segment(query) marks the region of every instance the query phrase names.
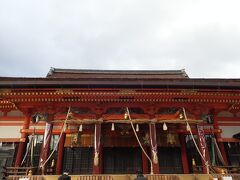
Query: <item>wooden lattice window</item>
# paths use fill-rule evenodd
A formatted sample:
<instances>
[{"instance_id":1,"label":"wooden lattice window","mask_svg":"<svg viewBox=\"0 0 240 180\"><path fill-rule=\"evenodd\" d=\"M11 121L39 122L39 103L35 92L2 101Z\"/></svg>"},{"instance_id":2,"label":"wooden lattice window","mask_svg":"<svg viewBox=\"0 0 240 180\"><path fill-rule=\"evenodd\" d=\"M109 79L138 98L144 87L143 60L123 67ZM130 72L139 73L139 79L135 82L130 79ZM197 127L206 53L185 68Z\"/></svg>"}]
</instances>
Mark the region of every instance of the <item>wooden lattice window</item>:
<instances>
[{"instance_id":1,"label":"wooden lattice window","mask_svg":"<svg viewBox=\"0 0 240 180\"><path fill-rule=\"evenodd\" d=\"M135 174L137 170L142 170L142 162L141 149L139 148L130 148L122 147L120 148L104 148L103 152L104 156L103 155L104 161L104 173L107 174Z\"/></svg>"},{"instance_id":2,"label":"wooden lattice window","mask_svg":"<svg viewBox=\"0 0 240 180\"><path fill-rule=\"evenodd\" d=\"M81 147L79 148L64 148L64 152L63 169L64 171L68 171L71 174L90 174L92 173L93 159L93 148Z\"/></svg>"}]
</instances>

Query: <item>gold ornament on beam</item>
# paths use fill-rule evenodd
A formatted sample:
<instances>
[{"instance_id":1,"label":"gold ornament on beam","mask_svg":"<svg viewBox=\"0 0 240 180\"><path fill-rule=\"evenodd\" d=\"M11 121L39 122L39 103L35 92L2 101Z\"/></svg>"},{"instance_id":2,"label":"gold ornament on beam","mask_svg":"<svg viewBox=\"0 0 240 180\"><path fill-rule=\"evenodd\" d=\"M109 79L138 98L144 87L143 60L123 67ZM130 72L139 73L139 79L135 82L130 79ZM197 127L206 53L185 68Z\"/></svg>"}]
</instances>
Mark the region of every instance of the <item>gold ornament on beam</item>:
<instances>
[{"instance_id":1,"label":"gold ornament on beam","mask_svg":"<svg viewBox=\"0 0 240 180\"><path fill-rule=\"evenodd\" d=\"M176 139L174 134L169 133L168 135L167 133L167 144L174 145L176 144Z\"/></svg>"},{"instance_id":2,"label":"gold ornament on beam","mask_svg":"<svg viewBox=\"0 0 240 180\"><path fill-rule=\"evenodd\" d=\"M184 118L184 116L181 112L179 115L179 119L183 120Z\"/></svg>"},{"instance_id":3,"label":"gold ornament on beam","mask_svg":"<svg viewBox=\"0 0 240 180\"><path fill-rule=\"evenodd\" d=\"M129 119L128 114L126 111L124 115L124 120L128 120Z\"/></svg>"},{"instance_id":4,"label":"gold ornament on beam","mask_svg":"<svg viewBox=\"0 0 240 180\"><path fill-rule=\"evenodd\" d=\"M145 145L149 145L150 143L149 134L147 132L143 138L143 142Z\"/></svg>"}]
</instances>

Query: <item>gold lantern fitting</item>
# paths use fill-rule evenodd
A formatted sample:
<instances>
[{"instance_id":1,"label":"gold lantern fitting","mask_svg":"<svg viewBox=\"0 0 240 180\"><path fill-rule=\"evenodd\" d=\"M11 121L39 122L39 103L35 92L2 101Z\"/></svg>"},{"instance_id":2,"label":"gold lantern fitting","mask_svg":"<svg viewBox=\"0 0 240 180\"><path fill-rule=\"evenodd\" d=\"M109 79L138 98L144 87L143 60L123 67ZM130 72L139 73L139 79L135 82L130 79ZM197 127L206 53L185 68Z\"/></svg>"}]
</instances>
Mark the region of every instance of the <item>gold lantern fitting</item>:
<instances>
[{"instance_id":1,"label":"gold lantern fitting","mask_svg":"<svg viewBox=\"0 0 240 180\"><path fill-rule=\"evenodd\" d=\"M32 176L32 170L29 170L28 172L28 176Z\"/></svg>"},{"instance_id":2,"label":"gold lantern fitting","mask_svg":"<svg viewBox=\"0 0 240 180\"><path fill-rule=\"evenodd\" d=\"M127 111L126 111L124 115L124 120L128 120L129 118Z\"/></svg>"},{"instance_id":3,"label":"gold lantern fitting","mask_svg":"<svg viewBox=\"0 0 240 180\"><path fill-rule=\"evenodd\" d=\"M180 113L179 115L179 119L183 120L184 118L184 117L183 113Z\"/></svg>"}]
</instances>

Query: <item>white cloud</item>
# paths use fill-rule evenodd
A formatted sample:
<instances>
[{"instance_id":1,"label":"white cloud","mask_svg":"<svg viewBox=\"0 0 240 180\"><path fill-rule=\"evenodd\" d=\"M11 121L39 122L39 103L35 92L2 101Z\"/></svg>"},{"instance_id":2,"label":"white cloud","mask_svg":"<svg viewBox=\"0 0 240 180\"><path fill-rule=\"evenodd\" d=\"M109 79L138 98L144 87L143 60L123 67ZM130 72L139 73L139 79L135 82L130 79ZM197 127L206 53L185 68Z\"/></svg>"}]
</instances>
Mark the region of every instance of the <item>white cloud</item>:
<instances>
[{"instance_id":1,"label":"white cloud","mask_svg":"<svg viewBox=\"0 0 240 180\"><path fill-rule=\"evenodd\" d=\"M224 0L200 1L187 0L143 1L136 0L130 1L125 0L119 1L106 0L102 1L58 1L23 1L11 0L9 1L0 1L0 76L45 76L50 67L72 68L117 69L180 69L185 68L190 77L213 77L240 78L240 71L236 68L240 66L240 20L239 1L235 0L228 1Z\"/></svg>"}]
</instances>

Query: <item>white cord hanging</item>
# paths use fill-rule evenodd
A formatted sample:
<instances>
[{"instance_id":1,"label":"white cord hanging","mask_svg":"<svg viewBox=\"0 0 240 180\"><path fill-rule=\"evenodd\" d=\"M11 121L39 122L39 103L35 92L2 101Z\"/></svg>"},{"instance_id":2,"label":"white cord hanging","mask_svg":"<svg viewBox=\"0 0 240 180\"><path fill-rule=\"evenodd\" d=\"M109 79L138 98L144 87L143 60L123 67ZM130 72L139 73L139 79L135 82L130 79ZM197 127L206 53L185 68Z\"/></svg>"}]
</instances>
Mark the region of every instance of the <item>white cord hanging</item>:
<instances>
[{"instance_id":1,"label":"white cord hanging","mask_svg":"<svg viewBox=\"0 0 240 180\"><path fill-rule=\"evenodd\" d=\"M49 161L53 154L57 149L59 142L65 129L67 120L68 120L70 113L71 115L70 111L70 107L69 107L66 117L66 118L62 127L62 129L59 137L56 144L55 145L54 149L53 150L49 156L44 163L41 164L40 169L44 167L47 162Z\"/></svg>"},{"instance_id":2,"label":"white cord hanging","mask_svg":"<svg viewBox=\"0 0 240 180\"><path fill-rule=\"evenodd\" d=\"M188 122L188 120L185 109L183 106L182 111L183 109L184 118L186 121L187 130L189 130L191 136L195 146L200 156L204 162L204 163L207 168L207 172L208 174L210 173L209 168L211 168L208 162L209 161L206 161L205 157L204 157L199 148L192 133L191 127ZM212 171L214 172L213 168Z\"/></svg>"},{"instance_id":3,"label":"white cord hanging","mask_svg":"<svg viewBox=\"0 0 240 180\"><path fill-rule=\"evenodd\" d=\"M143 152L150 162L151 170L150 174L153 174L153 163L151 159L147 154L142 145L139 139L133 124L132 121L129 111L128 107L126 107L126 109L127 115L129 120L135 136L137 140L139 145L141 148ZM123 117L126 119L127 119L127 117Z\"/></svg>"},{"instance_id":4,"label":"white cord hanging","mask_svg":"<svg viewBox=\"0 0 240 180\"><path fill-rule=\"evenodd\" d=\"M31 149L33 141L33 135L29 136L29 142L26 149L26 152L23 159L21 163L21 167L22 166L27 157L28 154Z\"/></svg>"}]
</instances>

